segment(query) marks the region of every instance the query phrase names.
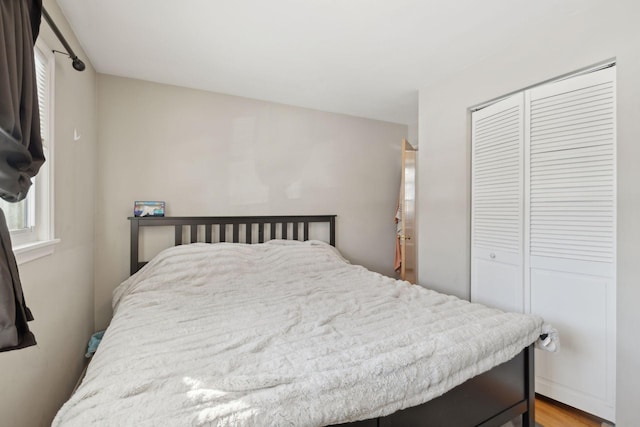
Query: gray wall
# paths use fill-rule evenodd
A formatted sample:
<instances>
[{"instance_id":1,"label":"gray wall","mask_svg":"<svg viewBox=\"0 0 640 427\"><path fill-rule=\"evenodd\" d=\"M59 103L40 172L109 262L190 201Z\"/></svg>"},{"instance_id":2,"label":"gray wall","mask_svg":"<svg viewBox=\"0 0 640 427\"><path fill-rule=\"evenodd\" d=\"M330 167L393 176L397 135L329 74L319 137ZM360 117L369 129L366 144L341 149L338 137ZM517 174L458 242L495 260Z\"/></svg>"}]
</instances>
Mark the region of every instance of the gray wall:
<instances>
[{"instance_id":1,"label":"gray wall","mask_svg":"<svg viewBox=\"0 0 640 427\"><path fill-rule=\"evenodd\" d=\"M168 215L224 215L337 214L337 246L349 260L384 274L393 274L394 236L394 217L400 178L400 142L407 134L407 126L376 121L118 77L98 74L99 150L98 209L100 219L96 227L95 305L97 327L105 327L111 316L111 292L127 276L129 269L129 224L126 218L131 215L134 200L166 200Z\"/></svg>"},{"instance_id":2,"label":"gray wall","mask_svg":"<svg viewBox=\"0 0 640 427\"><path fill-rule=\"evenodd\" d=\"M637 405L640 400L640 343L637 332L640 316L637 304L640 299L640 265L638 258L640 251L640 124L640 27L637 20L640 15L640 3L630 0L603 3L583 13L556 17L545 22L532 22L495 47L495 54L433 86L422 88L420 92L419 131L419 260L420 284L465 298L470 296L470 148L468 107L612 57L617 57L618 110L618 195L617 398L617 426L634 426L640 423Z\"/></svg>"},{"instance_id":3,"label":"gray wall","mask_svg":"<svg viewBox=\"0 0 640 427\"><path fill-rule=\"evenodd\" d=\"M82 370L87 340L94 330L93 294L94 200L96 177L96 106L95 73L54 0L45 0L44 4L77 53L87 63L87 69L82 73L74 71L68 58L56 54L55 115L54 131L55 155L54 167L55 191L55 237L62 239L51 255L19 266L26 300L36 319L30 325L38 342L37 346L6 353L0 353L0 425L16 427L48 426L58 409L68 397ZM42 22L40 35L51 49L63 49L46 23ZM74 127L83 135L79 141L73 140Z\"/></svg>"}]
</instances>

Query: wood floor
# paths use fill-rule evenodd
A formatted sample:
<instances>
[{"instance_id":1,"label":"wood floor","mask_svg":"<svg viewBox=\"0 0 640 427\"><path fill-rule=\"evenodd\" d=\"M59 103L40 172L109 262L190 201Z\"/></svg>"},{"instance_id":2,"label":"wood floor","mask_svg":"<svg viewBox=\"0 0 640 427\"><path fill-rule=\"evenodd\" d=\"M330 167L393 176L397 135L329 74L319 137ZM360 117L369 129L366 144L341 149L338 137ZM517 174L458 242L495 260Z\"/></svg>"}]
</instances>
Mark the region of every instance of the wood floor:
<instances>
[{"instance_id":1,"label":"wood floor","mask_svg":"<svg viewBox=\"0 0 640 427\"><path fill-rule=\"evenodd\" d=\"M537 395L535 405L535 422L543 427L597 427L606 426L609 424L603 424L599 418L541 396Z\"/></svg>"}]
</instances>

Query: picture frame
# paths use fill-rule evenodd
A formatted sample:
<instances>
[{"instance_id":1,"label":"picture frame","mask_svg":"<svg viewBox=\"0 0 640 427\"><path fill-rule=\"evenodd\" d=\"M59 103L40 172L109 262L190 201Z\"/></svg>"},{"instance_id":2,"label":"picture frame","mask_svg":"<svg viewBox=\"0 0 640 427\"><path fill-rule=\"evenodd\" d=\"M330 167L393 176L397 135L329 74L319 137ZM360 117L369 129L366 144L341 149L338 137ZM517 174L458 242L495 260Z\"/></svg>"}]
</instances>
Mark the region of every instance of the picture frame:
<instances>
[{"instance_id":1,"label":"picture frame","mask_svg":"<svg viewBox=\"0 0 640 427\"><path fill-rule=\"evenodd\" d=\"M134 201L134 217L144 217L148 216L153 217L165 217L165 201Z\"/></svg>"}]
</instances>

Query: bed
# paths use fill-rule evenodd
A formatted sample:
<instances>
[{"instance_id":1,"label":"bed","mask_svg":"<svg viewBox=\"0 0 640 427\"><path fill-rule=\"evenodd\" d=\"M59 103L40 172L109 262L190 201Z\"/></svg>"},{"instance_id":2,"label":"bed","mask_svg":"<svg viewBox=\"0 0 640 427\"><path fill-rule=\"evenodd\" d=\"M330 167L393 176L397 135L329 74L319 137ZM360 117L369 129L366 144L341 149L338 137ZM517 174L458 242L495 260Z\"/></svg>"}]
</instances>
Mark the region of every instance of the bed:
<instances>
[{"instance_id":1,"label":"bed","mask_svg":"<svg viewBox=\"0 0 640 427\"><path fill-rule=\"evenodd\" d=\"M533 345L545 328L542 319L535 316L505 313L392 279L349 264L335 248L336 215L309 216L211 217L131 217L131 276L114 291L114 316L80 386L54 418L54 426L95 425L276 425L309 426L336 425L373 426L499 426L521 415L523 426L534 426ZM173 227L174 244L147 263L140 260L141 230L149 227ZM316 230L326 234L325 243L316 240Z\"/></svg>"}]
</instances>

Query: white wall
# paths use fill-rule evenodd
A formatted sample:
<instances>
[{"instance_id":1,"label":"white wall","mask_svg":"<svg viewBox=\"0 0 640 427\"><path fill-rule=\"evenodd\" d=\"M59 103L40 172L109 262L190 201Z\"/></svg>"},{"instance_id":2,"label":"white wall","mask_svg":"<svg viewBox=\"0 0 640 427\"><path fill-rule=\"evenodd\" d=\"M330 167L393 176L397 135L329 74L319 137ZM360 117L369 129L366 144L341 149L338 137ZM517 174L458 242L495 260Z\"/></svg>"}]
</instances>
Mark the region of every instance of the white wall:
<instances>
[{"instance_id":1,"label":"white wall","mask_svg":"<svg viewBox=\"0 0 640 427\"><path fill-rule=\"evenodd\" d=\"M393 274L394 228L393 220L400 180L400 141L408 134L406 126L305 109L118 77L98 74L99 150L98 221L96 229L96 326L105 327L111 316L111 292L129 274L129 222L134 200L164 200L167 204L167 215L265 215L290 214L337 214L337 247L352 261L384 274Z\"/></svg>"},{"instance_id":2,"label":"white wall","mask_svg":"<svg viewBox=\"0 0 640 427\"><path fill-rule=\"evenodd\" d=\"M418 123L417 121L414 123L412 123L408 125L408 135L407 139L410 144L415 147L417 147L419 141L418 132Z\"/></svg>"},{"instance_id":3,"label":"white wall","mask_svg":"<svg viewBox=\"0 0 640 427\"><path fill-rule=\"evenodd\" d=\"M0 425L15 427L48 426L60 406L68 397L83 367L87 340L93 331L93 281L94 201L96 169L96 106L95 73L54 0L45 0L44 5L76 52L87 63L87 69L82 73L74 71L68 58L56 54L55 117L55 235L62 240L52 255L19 266L26 300L36 319L29 324L39 345L21 350L0 354ZM43 19L40 37L53 49L63 49ZM73 128L78 128L82 135L81 141L73 141Z\"/></svg>"},{"instance_id":4,"label":"white wall","mask_svg":"<svg viewBox=\"0 0 640 427\"><path fill-rule=\"evenodd\" d=\"M419 268L421 284L465 298L469 298L470 242L470 168L469 107L554 77L613 57L617 57L618 111L618 273L617 426L640 425L637 403L640 399L640 343L636 329L640 321L640 312L636 307L640 297L640 264L638 260L640 253L640 142L640 51L638 43L640 32L637 19L640 14L640 3L630 0L605 2L584 13L556 17L545 22L533 22L495 47L495 54L489 55L482 61L436 85L421 88L419 110L419 156L420 164L419 187Z\"/></svg>"}]
</instances>

